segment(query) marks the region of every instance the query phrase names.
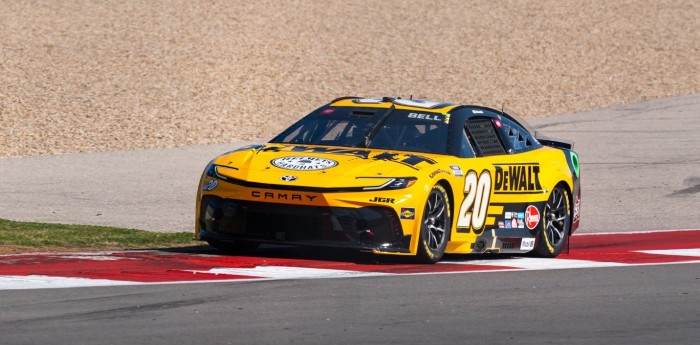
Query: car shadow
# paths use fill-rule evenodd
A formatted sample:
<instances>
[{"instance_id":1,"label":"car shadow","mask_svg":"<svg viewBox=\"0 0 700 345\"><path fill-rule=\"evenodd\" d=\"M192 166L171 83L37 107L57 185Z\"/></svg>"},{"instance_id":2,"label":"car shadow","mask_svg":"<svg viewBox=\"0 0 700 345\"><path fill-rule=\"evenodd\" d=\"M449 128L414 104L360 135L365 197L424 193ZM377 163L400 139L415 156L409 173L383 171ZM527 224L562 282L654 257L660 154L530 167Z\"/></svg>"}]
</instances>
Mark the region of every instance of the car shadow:
<instances>
[{"instance_id":1,"label":"car shadow","mask_svg":"<svg viewBox=\"0 0 700 345\"><path fill-rule=\"evenodd\" d=\"M207 245L170 248L155 249L162 252L173 253L207 255L217 255L231 257L244 257L305 260L333 262L340 262L367 265L413 265L420 264L431 265L419 261L416 257L374 254L370 252L355 249L341 248L315 247L272 245L265 244L253 250L238 252L229 252L217 249ZM467 263L475 261L493 260L495 264L498 260L524 256L509 254L446 254L440 262L447 263Z\"/></svg>"}]
</instances>

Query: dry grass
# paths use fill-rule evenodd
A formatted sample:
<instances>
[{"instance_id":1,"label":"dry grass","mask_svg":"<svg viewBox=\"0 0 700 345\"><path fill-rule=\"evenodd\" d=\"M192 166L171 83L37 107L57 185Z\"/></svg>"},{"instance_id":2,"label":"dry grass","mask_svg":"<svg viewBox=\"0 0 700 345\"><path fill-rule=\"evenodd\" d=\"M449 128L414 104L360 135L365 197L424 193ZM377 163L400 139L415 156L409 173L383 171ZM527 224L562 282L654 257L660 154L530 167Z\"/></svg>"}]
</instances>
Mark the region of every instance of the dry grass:
<instances>
[{"instance_id":1,"label":"dry grass","mask_svg":"<svg viewBox=\"0 0 700 345\"><path fill-rule=\"evenodd\" d=\"M504 103L530 116L565 113L660 97L700 92L700 3L694 0L602 1L408 1L404 0L364 1L165 1L143 0L121 1L0 1L0 157L177 146L266 139L317 106L342 95L414 97L498 106Z\"/></svg>"}]
</instances>

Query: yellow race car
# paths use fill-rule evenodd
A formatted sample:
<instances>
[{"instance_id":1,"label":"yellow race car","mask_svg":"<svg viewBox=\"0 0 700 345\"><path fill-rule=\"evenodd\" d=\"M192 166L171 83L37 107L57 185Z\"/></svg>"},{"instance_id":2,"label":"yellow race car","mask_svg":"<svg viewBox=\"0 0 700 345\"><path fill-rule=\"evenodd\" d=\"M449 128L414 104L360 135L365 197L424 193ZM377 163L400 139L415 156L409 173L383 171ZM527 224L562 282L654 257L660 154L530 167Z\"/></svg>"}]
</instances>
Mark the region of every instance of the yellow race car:
<instances>
[{"instance_id":1,"label":"yellow race car","mask_svg":"<svg viewBox=\"0 0 700 345\"><path fill-rule=\"evenodd\" d=\"M571 143L536 136L526 123L501 111L485 107L413 99L344 97L332 101L304 117L266 144L243 147L216 157L205 169L198 188L196 215L196 237L221 250L250 250L262 243L317 246L351 247L380 254L417 256L422 262L435 263L446 253L533 253L543 257L555 257L564 249L571 234L579 225L580 194L579 161Z\"/></svg>"}]
</instances>

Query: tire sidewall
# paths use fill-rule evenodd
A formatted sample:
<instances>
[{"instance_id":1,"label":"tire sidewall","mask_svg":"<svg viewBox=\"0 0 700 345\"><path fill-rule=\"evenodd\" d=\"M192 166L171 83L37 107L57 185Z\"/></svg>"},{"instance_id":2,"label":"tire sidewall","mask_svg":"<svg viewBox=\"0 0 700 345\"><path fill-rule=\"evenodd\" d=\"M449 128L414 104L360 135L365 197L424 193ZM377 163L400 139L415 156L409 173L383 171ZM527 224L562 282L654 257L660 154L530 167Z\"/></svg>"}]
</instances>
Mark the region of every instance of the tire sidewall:
<instances>
[{"instance_id":1,"label":"tire sidewall","mask_svg":"<svg viewBox=\"0 0 700 345\"><path fill-rule=\"evenodd\" d=\"M438 184L432 188L424 205L421 220L420 241L418 251L419 257L424 261L430 263L438 262L443 256L450 237L450 233L452 221L451 214L451 207L447 192L445 188ZM446 220L445 232L443 240L439 247L435 250L432 250L429 246L429 230L424 221L427 210L428 201L433 192L439 193L445 202L447 219Z\"/></svg>"},{"instance_id":2,"label":"tire sidewall","mask_svg":"<svg viewBox=\"0 0 700 345\"><path fill-rule=\"evenodd\" d=\"M547 228L547 216L548 218L546 203L543 208L542 213L541 229L536 253L540 256L547 257L556 257L562 252L568 241L571 223L571 216L570 199L569 194L565 188L559 187L554 188L560 190L563 196L567 214L564 226L565 232L564 237L556 246L551 244L546 234ZM550 195L550 199L554 191L554 189ZM548 197L547 204L549 201Z\"/></svg>"}]
</instances>

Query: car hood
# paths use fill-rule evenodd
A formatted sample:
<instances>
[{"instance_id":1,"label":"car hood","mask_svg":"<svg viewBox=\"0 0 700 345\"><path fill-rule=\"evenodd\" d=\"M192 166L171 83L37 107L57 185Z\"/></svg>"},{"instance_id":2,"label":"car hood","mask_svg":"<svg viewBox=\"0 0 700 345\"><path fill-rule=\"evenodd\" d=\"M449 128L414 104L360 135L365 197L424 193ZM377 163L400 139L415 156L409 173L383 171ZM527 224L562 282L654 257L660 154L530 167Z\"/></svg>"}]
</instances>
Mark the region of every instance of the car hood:
<instances>
[{"instance_id":1,"label":"car hood","mask_svg":"<svg viewBox=\"0 0 700 345\"><path fill-rule=\"evenodd\" d=\"M217 173L225 177L253 183L302 187L315 187L332 188L380 186L394 178L417 177L421 174L421 170L436 165L435 155L418 153L359 148L267 144L250 146L233 151L220 156L212 163L217 166Z\"/></svg>"}]
</instances>

